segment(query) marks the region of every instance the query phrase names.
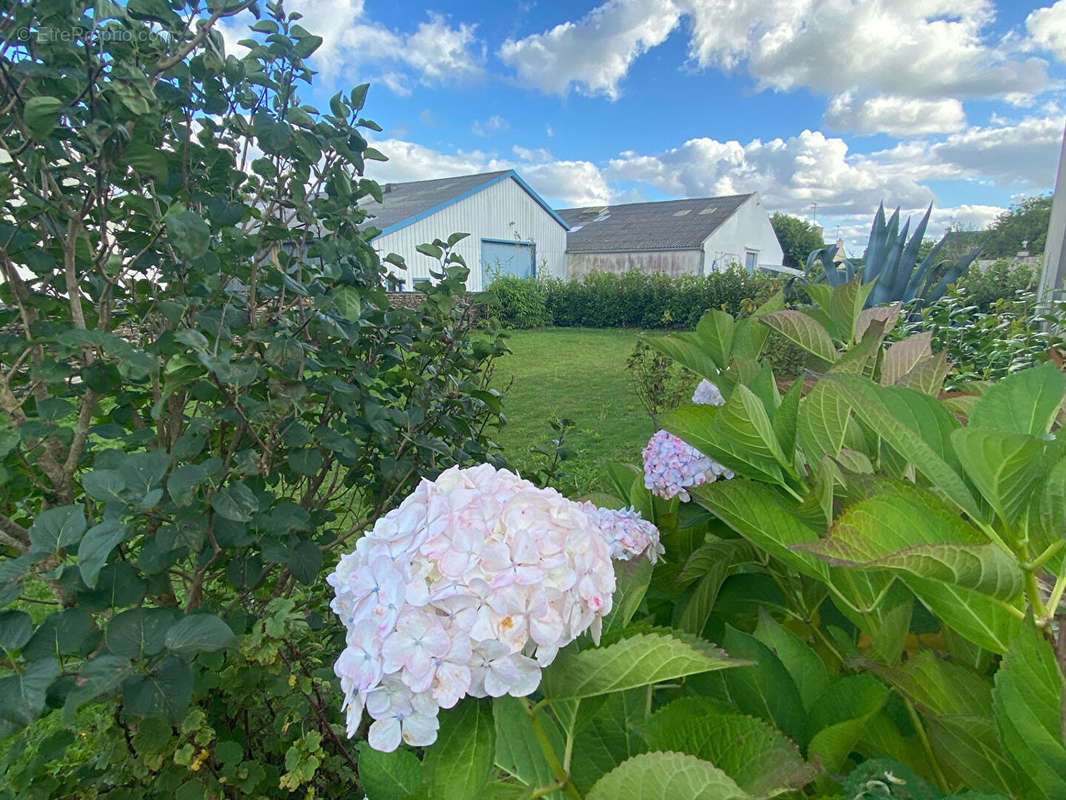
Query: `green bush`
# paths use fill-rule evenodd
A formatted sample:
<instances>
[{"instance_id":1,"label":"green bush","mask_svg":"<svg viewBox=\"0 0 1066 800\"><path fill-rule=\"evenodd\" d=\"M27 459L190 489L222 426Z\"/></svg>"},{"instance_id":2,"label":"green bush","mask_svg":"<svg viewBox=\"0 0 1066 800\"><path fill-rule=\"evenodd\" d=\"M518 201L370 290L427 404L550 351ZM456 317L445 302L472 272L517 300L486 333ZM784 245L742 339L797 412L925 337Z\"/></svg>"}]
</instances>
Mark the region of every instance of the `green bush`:
<instances>
[{"instance_id":1,"label":"green bush","mask_svg":"<svg viewBox=\"0 0 1066 800\"><path fill-rule=\"evenodd\" d=\"M783 285L783 279L759 273L751 274L737 266L723 272L703 276L689 275L672 278L662 273L629 272L620 274L592 272L582 280L500 278L494 283L488 294L496 295L491 306L492 312L505 327L519 328L543 326L608 328L613 327L679 329L693 328L706 310L714 308L738 315L751 310Z\"/></svg>"},{"instance_id":2,"label":"green bush","mask_svg":"<svg viewBox=\"0 0 1066 800\"><path fill-rule=\"evenodd\" d=\"M344 740L343 701L331 664L345 641L323 576L356 538L420 479L456 463L499 461L490 437L500 420L500 399L487 383L493 358L505 349L494 327L476 330L464 298L466 267L449 250L461 236L419 248L439 261L419 309L389 308L381 263L359 228L358 200L382 191L363 175L366 162L381 158L361 132L381 129L362 116L367 85L331 97L328 112L302 103L298 91L314 75L303 61L322 43L274 3L256 26L265 42L228 57L214 24L243 5L162 3L99 4L85 2L9 6L6 30L96 30L91 37L11 39L0 55L0 136L7 154L0 170L0 557L0 798L167 798L362 797L356 744Z\"/></svg>"},{"instance_id":3,"label":"green bush","mask_svg":"<svg viewBox=\"0 0 1066 800\"><path fill-rule=\"evenodd\" d=\"M626 369L629 374L633 389L642 405L649 415L654 425L658 426L658 419L661 414L676 408L690 399L698 381L695 374L676 363L666 355L655 350L644 341L638 341L626 362Z\"/></svg>"},{"instance_id":4,"label":"green bush","mask_svg":"<svg viewBox=\"0 0 1066 800\"><path fill-rule=\"evenodd\" d=\"M486 304L484 308L487 315L499 321L503 327L510 329L526 329L544 327L552 324L552 320L547 308L547 288L543 280L522 278L504 275L496 278L484 294Z\"/></svg>"},{"instance_id":5,"label":"green bush","mask_svg":"<svg viewBox=\"0 0 1066 800\"><path fill-rule=\"evenodd\" d=\"M957 290L966 296L967 301L982 311L988 311L998 300L1013 300L1021 292L1032 290L1038 277L1037 270L1028 264L1012 262L1007 259L999 259L986 268L972 267L959 281L956 286Z\"/></svg>"},{"instance_id":6,"label":"green bush","mask_svg":"<svg viewBox=\"0 0 1066 800\"><path fill-rule=\"evenodd\" d=\"M1048 360L1052 347L1062 351L1064 343L1063 330L1066 323L1066 302L1056 301L1037 312L1036 294L1020 290L1014 297L995 300L984 310L973 301L973 296L960 289L921 309L911 309L912 317L901 330L910 334L927 333L935 351L944 350L952 368L947 384L948 389L958 389L973 381L997 381L1010 374Z\"/></svg>"}]
</instances>

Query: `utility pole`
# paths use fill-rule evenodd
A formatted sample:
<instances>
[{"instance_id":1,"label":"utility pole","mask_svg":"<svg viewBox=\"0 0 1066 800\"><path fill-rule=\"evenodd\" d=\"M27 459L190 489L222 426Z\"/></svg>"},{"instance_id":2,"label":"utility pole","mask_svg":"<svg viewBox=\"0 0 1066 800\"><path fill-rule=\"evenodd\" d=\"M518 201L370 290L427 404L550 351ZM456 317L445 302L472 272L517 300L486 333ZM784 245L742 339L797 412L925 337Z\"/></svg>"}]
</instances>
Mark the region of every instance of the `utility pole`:
<instances>
[{"instance_id":1,"label":"utility pole","mask_svg":"<svg viewBox=\"0 0 1066 800\"><path fill-rule=\"evenodd\" d=\"M1039 294L1039 303L1043 305L1053 300L1056 292L1062 290L1066 279L1066 131L1064 131L1063 144L1061 149L1047 237L1045 247Z\"/></svg>"}]
</instances>

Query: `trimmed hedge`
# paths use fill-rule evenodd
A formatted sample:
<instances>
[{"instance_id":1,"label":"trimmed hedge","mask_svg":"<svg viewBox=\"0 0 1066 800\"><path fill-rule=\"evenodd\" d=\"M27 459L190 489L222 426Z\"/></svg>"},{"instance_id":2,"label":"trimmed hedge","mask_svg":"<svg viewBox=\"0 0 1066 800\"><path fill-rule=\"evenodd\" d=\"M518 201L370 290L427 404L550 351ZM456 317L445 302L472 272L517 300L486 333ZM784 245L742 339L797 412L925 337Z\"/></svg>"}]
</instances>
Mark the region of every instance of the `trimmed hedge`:
<instances>
[{"instance_id":1,"label":"trimmed hedge","mask_svg":"<svg viewBox=\"0 0 1066 800\"><path fill-rule=\"evenodd\" d=\"M745 313L784 285L783 278L758 273L752 274L735 266L726 271L703 276L689 275L672 278L662 273L629 272L621 274L593 272L582 281L555 279L527 279L504 276L497 278L486 292L486 312L508 328L563 327L693 328L707 309L718 308L735 315Z\"/></svg>"}]
</instances>

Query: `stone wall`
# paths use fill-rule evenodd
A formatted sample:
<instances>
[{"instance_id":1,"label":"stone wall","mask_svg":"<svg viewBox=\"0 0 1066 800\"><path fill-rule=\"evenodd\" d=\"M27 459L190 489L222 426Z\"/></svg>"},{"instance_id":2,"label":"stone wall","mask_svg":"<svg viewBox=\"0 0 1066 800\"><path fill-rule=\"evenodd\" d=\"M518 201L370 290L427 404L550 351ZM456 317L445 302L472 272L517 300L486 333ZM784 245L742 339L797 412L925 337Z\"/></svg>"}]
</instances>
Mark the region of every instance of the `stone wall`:
<instances>
[{"instance_id":1,"label":"stone wall","mask_svg":"<svg viewBox=\"0 0 1066 800\"><path fill-rule=\"evenodd\" d=\"M423 302L425 295L423 292L413 291L408 292L387 292L388 301L392 307L415 308L419 307ZM480 293L470 292L466 292L466 300L471 303L477 299Z\"/></svg>"},{"instance_id":2,"label":"stone wall","mask_svg":"<svg viewBox=\"0 0 1066 800\"><path fill-rule=\"evenodd\" d=\"M420 306L425 296L422 292L413 291L415 292L387 292L388 303L393 307L416 308Z\"/></svg>"}]
</instances>

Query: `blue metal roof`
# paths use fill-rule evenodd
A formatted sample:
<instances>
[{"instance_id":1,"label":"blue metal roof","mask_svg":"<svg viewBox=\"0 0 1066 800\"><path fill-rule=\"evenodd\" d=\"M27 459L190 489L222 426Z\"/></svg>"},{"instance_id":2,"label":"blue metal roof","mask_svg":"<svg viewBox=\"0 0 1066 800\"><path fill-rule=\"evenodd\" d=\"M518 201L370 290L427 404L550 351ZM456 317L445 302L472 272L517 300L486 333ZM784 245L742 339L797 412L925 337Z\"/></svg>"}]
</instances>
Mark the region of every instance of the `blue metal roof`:
<instances>
[{"instance_id":1,"label":"blue metal roof","mask_svg":"<svg viewBox=\"0 0 1066 800\"><path fill-rule=\"evenodd\" d=\"M379 204L369 198L362 207L373 216L365 223L381 229L379 236L386 235L415 223L502 181L512 179L539 205L566 230L570 230L567 222L548 205L513 169L494 172L422 181L388 184L383 186L383 202Z\"/></svg>"}]
</instances>

